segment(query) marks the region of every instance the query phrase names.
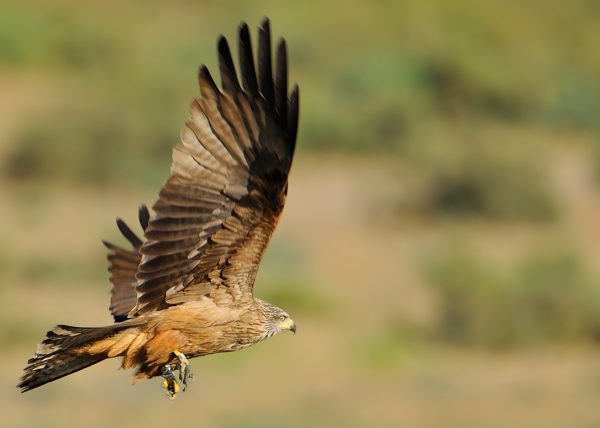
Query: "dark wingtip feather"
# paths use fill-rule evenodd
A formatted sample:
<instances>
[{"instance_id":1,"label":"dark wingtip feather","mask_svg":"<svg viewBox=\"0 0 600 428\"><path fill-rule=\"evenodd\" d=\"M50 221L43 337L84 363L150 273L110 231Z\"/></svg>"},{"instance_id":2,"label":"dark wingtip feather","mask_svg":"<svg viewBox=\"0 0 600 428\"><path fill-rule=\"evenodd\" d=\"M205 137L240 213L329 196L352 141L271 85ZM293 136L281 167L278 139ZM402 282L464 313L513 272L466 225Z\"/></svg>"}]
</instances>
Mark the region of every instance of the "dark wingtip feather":
<instances>
[{"instance_id":1,"label":"dark wingtip feather","mask_svg":"<svg viewBox=\"0 0 600 428\"><path fill-rule=\"evenodd\" d=\"M239 89L239 84L237 76L228 43L225 37L221 35L218 40L219 66L222 82L222 86L225 92L237 92Z\"/></svg>"},{"instance_id":2,"label":"dark wingtip feather","mask_svg":"<svg viewBox=\"0 0 600 428\"><path fill-rule=\"evenodd\" d=\"M269 20L265 17L259 28L258 59L258 71L259 89L264 99L272 106L274 102L273 97L274 93L272 71L271 46L271 42L270 25Z\"/></svg>"},{"instance_id":3,"label":"dark wingtip feather","mask_svg":"<svg viewBox=\"0 0 600 428\"><path fill-rule=\"evenodd\" d=\"M289 100L287 121L288 137L292 143L294 148L297 135L299 115L299 88L297 84L294 84Z\"/></svg>"},{"instance_id":4,"label":"dark wingtip feather","mask_svg":"<svg viewBox=\"0 0 600 428\"><path fill-rule=\"evenodd\" d=\"M201 65L199 69L198 76L200 88L203 96L207 96L210 98L214 97L214 93L218 92L218 88L208 69L205 65ZM213 94L209 94L206 90L212 91Z\"/></svg>"},{"instance_id":5,"label":"dark wingtip feather","mask_svg":"<svg viewBox=\"0 0 600 428\"><path fill-rule=\"evenodd\" d=\"M278 44L276 56L275 88L275 105L280 118L282 126L285 128L287 125L287 118L288 88L287 90L288 82L287 57L287 50L285 40L280 37Z\"/></svg>"},{"instance_id":6,"label":"dark wingtip feather","mask_svg":"<svg viewBox=\"0 0 600 428\"><path fill-rule=\"evenodd\" d=\"M118 218L116 222L119 229L123 235L131 244L134 248L138 248L141 246L142 242L137 236L127 225L122 219Z\"/></svg>"},{"instance_id":7,"label":"dark wingtip feather","mask_svg":"<svg viewBox=\"0 0 600 428\"><path fill-rule=\"evenodd\" d=\"M138 217L140 225L141 226L143 231L145 231L148 227L150 216L149 210L145 204L141 204L139 207L138 212Z\"/></svg>"},{"instance_id":8,"label":"dark wingtip feather","mask_svg":"<svg viewBox=\"0 0 600 428\"><path fill-rule=\"evenodd\" d=\"M263 27L269 27L270 25L270 20L266 15L261 21L260 26Z\"/></svg>"},{"instance_id":9,"label":"dark wingtip feather","mask_svg":"<svg viewBox=\"0 0 600 428\"><path fill-rule=\"evenodd\" d=\"M251 42L250 34L248 26L245 22L241 22L239 30L238 49L240 68L240 75L243 89L255 98L258 97L258 85Z\"/></svg>"}]
</instances>

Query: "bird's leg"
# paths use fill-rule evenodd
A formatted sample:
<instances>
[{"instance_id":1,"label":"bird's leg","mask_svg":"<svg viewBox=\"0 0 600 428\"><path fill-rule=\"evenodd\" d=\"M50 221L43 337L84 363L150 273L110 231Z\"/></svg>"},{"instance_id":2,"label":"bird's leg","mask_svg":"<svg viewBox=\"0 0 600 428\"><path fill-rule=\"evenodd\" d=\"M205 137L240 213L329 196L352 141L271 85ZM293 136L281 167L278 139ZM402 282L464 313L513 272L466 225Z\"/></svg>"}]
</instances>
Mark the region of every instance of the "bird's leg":
<instances>
[{"instance_id":1,"label":"bird's leg","mask_svg":"<svg viewBox=\"0 0 600 428\"><path fill-rule=\"evenodd\" d=\"M165 393L170 399L174 399L180 388L178 383L173 372L174 365L168 365L163 366L161 370L162 378L163 376L164 380L162 384Z\"/></svg>"},{"instance_id":2,"label":"bird's leg","mask_svg":"<svg viewBox=\"0 0 600 428\"><path fill-rule=\"evenodd\" d=\"M179 371L179 379L183 385L183 391L185 391L189 381L193 380L193 375L190 364L188 360L184 354L177 350L172 353L180 360L176 365Z\"/></svg>"}]
</instances>

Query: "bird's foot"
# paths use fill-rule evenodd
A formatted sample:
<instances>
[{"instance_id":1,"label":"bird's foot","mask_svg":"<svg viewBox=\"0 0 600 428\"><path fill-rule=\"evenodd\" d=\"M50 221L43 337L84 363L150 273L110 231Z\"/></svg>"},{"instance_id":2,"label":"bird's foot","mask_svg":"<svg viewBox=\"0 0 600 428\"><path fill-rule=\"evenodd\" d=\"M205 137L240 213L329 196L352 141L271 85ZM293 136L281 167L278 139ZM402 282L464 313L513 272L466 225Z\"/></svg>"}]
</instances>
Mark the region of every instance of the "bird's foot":
<instances>
[{"instance_id":1,"label":"bird's foot","mask_svg":"<svg viewBox=\"0 0 600 428\"><path fill-rule=\"evenodd\" d=\"M171 399L175 399L176 395L179 391L180 387L173 372L176 368L175 365L168 365L163 366L161 370L162 377L164 378L162 385L165 394Z\"/></svg>"},{"instance_id":2,"label":"bird's foot","mask_svg":"<svg viewBox=\"0 0 600 428\"><path fill-rule=\"evenodd\" d=\"M190 381L193 380L193 376L188 359L184 354L176 350L172 354L179 360L178 362L164 365L161 370L161 374L164 379L162 385L165 393L170 399L174 399L179 391L180 390L185 391ZM182 388L175 375L174 371L179 371L179 375L178 378L182 385Z\"/></svg>"},{"instance_id":3,"label":"bird's foot","mask_svg":"<svg viewBox=\"0 0 600 428\"><path fill-rule=\"evenodd\" d=\"M185 391L189 382L193 380L193 375L190 364L188 360L184 354L177 350L173 352L175 356L180 360L176 365L179 371L179 379L183 385L183 391Z\"/></svg>"}]
</instances>

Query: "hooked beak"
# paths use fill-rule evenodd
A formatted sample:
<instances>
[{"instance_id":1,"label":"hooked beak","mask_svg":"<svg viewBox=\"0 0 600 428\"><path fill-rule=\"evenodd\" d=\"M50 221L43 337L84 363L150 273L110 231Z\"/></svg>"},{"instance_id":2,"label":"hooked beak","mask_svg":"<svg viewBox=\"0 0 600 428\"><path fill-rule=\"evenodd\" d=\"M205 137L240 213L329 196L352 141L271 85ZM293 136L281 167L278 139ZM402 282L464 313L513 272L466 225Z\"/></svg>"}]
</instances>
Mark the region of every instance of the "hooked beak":
<instances>
[{"instance_id":1,"label":"hooked beak","mask_svg":"<svg viewBox=\"0 0 600 428\"><path fill-rule=\"evenodd\" d=\"M285 329L289 330L293 333L295 334L296 332L296 325L294 321L290 318L287 318L281 325L283 329Z\"/></svg>"}]
</instances>

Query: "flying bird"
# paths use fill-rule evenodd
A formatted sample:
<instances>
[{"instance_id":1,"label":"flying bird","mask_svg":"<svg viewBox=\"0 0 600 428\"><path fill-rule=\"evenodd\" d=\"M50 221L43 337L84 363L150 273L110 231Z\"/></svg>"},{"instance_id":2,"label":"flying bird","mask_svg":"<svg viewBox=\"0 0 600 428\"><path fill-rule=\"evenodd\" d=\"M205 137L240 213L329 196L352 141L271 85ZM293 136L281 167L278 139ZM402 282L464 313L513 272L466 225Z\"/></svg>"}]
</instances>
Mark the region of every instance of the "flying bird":
<instances>
[{"instance_id":1,"label":"flying bird","mask_svg":"<svg viewBox=\"0 0 600 428\"><path fill-rule=\"evenodd\" d=\"M188 358L243 349L285 330L296 332L296 324L284 310L253 296L253 287L260 262L283 209L288 189L288 177L294 152L298 125L299 94L297 84L289 92L286 42L281 38L272 61L270 23L267 18L259 26L256 67L248 27L244 22L238 28L239 80L226 38L218 38L218 61L222 84L219 89L205 65L200 67L198 76L200 95L191 104L188 120L181 133L181 142L173 150L171 172L150 212L144 205L139 209L139 221L144 234L141 240L122 220L117 220L118 228L131 244L130 250L106 242L112 286L110 309L115 323L104 327L79 327L59 325L49 331L25 369L18 387L25 392L110 358L121 357L123 369L135 368L134 382L162 375L164 391L173 399L192 377Z\"/></svg>"}]
</instances>

